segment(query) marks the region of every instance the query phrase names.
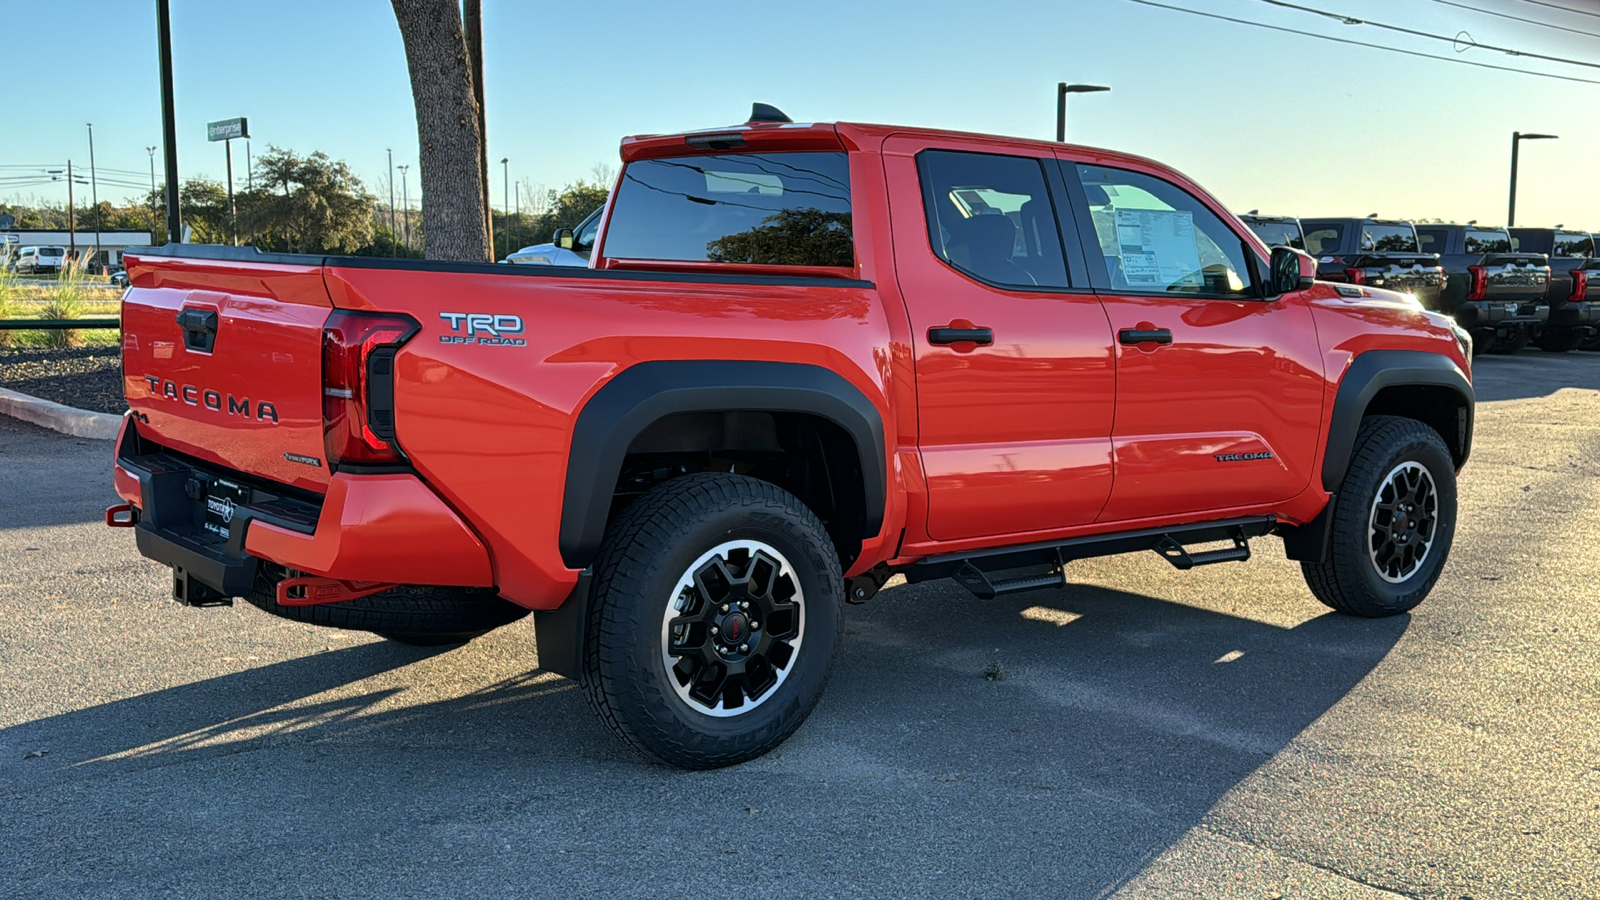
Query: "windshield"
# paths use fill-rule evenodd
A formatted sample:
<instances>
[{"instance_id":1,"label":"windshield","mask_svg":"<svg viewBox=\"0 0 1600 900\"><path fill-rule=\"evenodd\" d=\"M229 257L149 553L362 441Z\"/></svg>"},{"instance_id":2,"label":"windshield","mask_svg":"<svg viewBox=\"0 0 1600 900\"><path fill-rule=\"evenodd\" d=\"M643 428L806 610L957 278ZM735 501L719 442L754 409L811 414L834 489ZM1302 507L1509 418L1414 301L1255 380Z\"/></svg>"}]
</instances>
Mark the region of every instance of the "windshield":
<instances>
[{"instance_id":1,"label":"windshield","mask_svg":"<svg viewBox=\"0 0 1600 900\"><path fill-rule=\"evenodd\" d=\"M753 153L644 160L630 163L623 173L605 237L605 256L614 259L692 261L845 268L854 267L848 161L845 152L790 152L761 154Z\"/></svg>"}]
</instances>

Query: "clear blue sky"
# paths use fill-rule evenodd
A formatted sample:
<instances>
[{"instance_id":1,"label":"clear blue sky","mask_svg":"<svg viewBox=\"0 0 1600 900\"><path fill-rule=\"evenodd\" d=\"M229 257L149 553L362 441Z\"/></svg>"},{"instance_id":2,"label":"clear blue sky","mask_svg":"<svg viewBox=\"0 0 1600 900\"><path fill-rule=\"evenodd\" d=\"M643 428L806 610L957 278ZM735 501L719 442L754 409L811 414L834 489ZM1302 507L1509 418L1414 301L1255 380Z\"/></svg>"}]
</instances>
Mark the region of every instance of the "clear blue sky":
<instances>
[{"instance_id":1,"label":"clear blue sky","mask_svg":"<svg viewBox=\"0 0 1600 900\"><path fill-rule=\"evenodd\" d=\"M1600 87L1392 55L1112 0L982 0L727 2L550 3L485 0L486 84L494 204L502 197L500 157L510 157L512 179L558 187L615 160L620 136L730 124L743 118L753 99L777 104L797 120L885 122L1037 137L1054 134L1054 84L1060 80L1108 84L1114 91L1071 99L1070 139L1152 156L1191 174L1233 208L1306 215L1367 214L1504 221L1510 132L1556 132L1561 140L1523 144L1518 221L1600 227ZM180 163L182 175L223 175L223 150L204 141L207 120L249 116L257 154L273 144L303 152L319 149L348 162L374 193L383 188L388 147L398 163L415 163L417 139L403 49L390 5L382 0L275 0L259 3L172 0ZM153 0L0 0L8 89L0 92L0 166L89 162L84 122L94 122L98 164L148 176L146 146L161 143ZM1490 17L1429 0L1300 0L1307 5L1443 34L1467 30L1479 41L1600 63L1600 39ZM1600 69L1534 62L1350 26L1248 0L1163 0L1221 14L1462 58L1600 80ZM1522 0L1460 0L1468 4L1600 33L1600 17L1560 13ZM0 189L0 198L20 194L64 200L62 186ZM9 28L22 20L51 27L26 38ZM109 186L101 194L118 199L138 192ZM1594 0L1560 0L1571 6L1600 11ZM241 145L235 180L244 181Z\"/></svg>"}]
</instances>

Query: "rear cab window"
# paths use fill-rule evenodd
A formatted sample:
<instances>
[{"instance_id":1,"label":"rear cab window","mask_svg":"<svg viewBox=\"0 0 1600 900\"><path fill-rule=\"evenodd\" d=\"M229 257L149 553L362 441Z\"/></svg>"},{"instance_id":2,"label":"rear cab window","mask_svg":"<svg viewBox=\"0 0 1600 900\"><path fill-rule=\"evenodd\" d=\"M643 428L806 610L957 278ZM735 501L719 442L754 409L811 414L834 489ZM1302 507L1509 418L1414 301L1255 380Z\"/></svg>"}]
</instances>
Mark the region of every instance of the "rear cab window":
<instances>
[{"instance_id":1,"label":"rear cab window","mask_svg":"<svg viewBox=\"0 0 1600 900\"><path fill-rule=\"evenodd\" d=\"M1508 253L1513 251L1512 242L1508 233L1502 229L1479 229L1473 228L1466 231L1466 252L1474 254L1481 253Z\"/></svg>"},{"instance_id":2,"label":"rear cab window","mask_svg":"<svg viewBox=\"0 0 1600 900\"><path fill-rule=\"evenodd\" d=\"M1420 252L1415 228L1408 224L1382 224L1374 222L1362 224L1359 250L1377 252Z\"/></svg>"},{"instance_id":3,"label":"rear cab window","mask_svg":"<svg viewBox=\"0 0 1600 900\"><path fill-rule=\"evenodd\" d=\"M1312 225L1308 225L1304 237L1307 252L1315 256L1330 255L1338 253L1342 244L1345 226L1340 223L1319 223Z\"/></svg>"},{"instance_id":4,"label":"rear cab window","mask_svg":"<svg viewBox=\"0 0 1600 900\"><path fill-rule=\"evenodd\" d=\"M1448 229L1441 227L1426 227L1418 226L1416 231L1421 251L1428 253L1444 254L1448 243Z\"/></svg>"},{"instance_id":5,"label":"rear cab window","mask_svg":"<svg viewBox=\"0 0 1600 900\"><path fill-rule=\"evenodd\" d=\"M608 260L626 260L855 269L848 157L842 150L711 155L636 160L626 165L603 239L603 256Z\"/></svg>"},{"instance_id":6,"label":"rear cab window","mask_svg":"<svg viewBox=\"0 0 1600 900\"><path fill-rule=\"evenodd\" d=\"M1594 255L1594 246L1592 237L1586 233L1560 231L1555 233L1552 257L1568 258L1589 257Z\"/></svg>"}]
</instances>

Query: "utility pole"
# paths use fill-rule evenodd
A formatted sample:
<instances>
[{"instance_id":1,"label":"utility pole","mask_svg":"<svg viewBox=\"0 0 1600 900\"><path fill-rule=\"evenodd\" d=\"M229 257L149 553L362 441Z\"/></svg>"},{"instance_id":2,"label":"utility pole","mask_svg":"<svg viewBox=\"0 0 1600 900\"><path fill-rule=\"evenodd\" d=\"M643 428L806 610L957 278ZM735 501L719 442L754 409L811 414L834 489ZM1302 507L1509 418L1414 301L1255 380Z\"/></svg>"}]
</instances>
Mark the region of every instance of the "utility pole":
<instances>
[{"instance_id":1,"label":"utility pole","mask_svg":"<svg viewBox=\"0 0 1600 900\"><path fill-rule=\"evenodd\" d=\"M250 142L247 138L246 142L247 156L247 190L253 190L253 161Z\"/></svg>"},{"instance_id":2,"label":"utility pole","mask_svg":"<svg viewBox=\"0 0 1600 900\"><path fill-rule=\"evenodd\" d=\"M151 187L149 200L150 220L150 240L154 241L156 229L156 219L155 206L156 186L154 156L157 148L153 146L147 146L150 162L150 171Z\"/></svg>"},{"instance_id":3,"label":"utility pole","mask_svg":"<svg viewBox=\"0 0 1600 900\"><path fill-rule=\"evenodd\" d=\"M404 218L404 241L409 254L411 247L409 236L409 206L408 187L406 175L410 165L402 165L397 168L401 171L402 185L402 203L405 211Z\"/></svg>"},{"instance_id":4,"label":"utility pole","mask_svg":"<svg viewBox=\"0 0 1600 900\"><path fill-rule=\"evenodd\" d=\"M1532 133L1528 134L1513 132L1512 140L1509 197L1507 224L1508 228L1514 225L1515 217L1516 195L1518 172L1518 146L1521 140L1558 139L1556 135Z\"/></svg>"},{"instance_id":5,"label":"utility pole","mask_svg":"<svg viewBox=\"0 0 1600 900\"><path fill-rule=\"evenodd\" d=\"M66 177L68 197L67 209L68 213L69 253L69 264L76 259L75 226L75 216L73 192L73 183L74 179L71 160L69 159L66 166Z\"/></svg>"},{"instance_id":6,"label":"utility pole","mask_svg":"<svg viewBox=\"0 0 1600 900\"><path fill-rule=\"evenodd\" d=\"M398 248L398 231L396 225L396 219L395 200L393 188L394 167L391 147L387 150L389 170L388 184L391 232L391 256L396 256Z\"/></svg>"},{"instance_id":7,"label":"utility pole","mask_svg":"<svg viewBox=\"0 0 1600 900\"><path fill-rule=\"evenodd\" d=\"M506 226L507 235L506 239L508 256L512 251L510 233L510 225L509 218L511 210L510 208L509 193L508 158L502 158L503 174L503 221Z\"/></svg>"},{"instance_id":8,"label":"utility pole","mask_svg":"<svg viewBox=\"0 0 1600 900\"><path fill-rule=\"evenodd\" d=\"M94 150L92 123L87 123L91 166L91 194L94 212L95 230L95 262L100 264L101 244L100 230L101 226L101 218L97 196L97 180Z\"/></svg>"},{"instance_id":9,"label":"utility pole","mask_svg":"<svg viewBox=\"0 0 1600 900\"><path fill-rule=\"evenodd\" d=\"M163 134L163 145L165 149L165 165L168 236L169 242L181 240L181 224L174 102L169 0L157 0L158 43L162 100Z\"/></svg>"},{"instance_id":10,"label":"utility pole","mask_svg":"<svg viewBox=\"0 0 1600 900\"><path fill-rule=\"evenodd\" d=\"M1081 84L1058 83L1056 142L1066 142L1066 101L1068 93L1082 93L1110 91L1111 87L1107 86Z\"/></svg>"}]
</instances>

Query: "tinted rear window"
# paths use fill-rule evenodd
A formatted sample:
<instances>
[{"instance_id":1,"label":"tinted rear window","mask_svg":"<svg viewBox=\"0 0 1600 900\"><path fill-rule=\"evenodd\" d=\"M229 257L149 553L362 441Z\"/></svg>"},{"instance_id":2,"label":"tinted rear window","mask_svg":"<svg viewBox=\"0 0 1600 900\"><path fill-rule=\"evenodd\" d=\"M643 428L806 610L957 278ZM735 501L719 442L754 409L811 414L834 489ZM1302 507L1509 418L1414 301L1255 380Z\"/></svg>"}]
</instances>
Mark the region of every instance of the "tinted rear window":
<instances>
[{"instance_id":1,"label":"tinted rear window","mask_svg":"<svg viewBox=\"0 0 1600 900\"><path fill-rule=\"evenodd\" d=\"M1550 255L1558 257L1586 257L1593 256L1593 240L1590 235L1583 233L1557 232L1555 236L1554 252Z\"/></svg>"},{"instance_id":2,"label":"tinted rear window","mask_svg":"<svg viewBox=\"0 0 1600 900\"><path fill-rule=\"evenodd\" d=\"M1387 252L1415 252L1419 250L1414 229L1409 225L1387 225L1369 222L1362 225L1361 240L1358 249L1364 251Z\"/></svg>"},{"instance_id":3,"label":"tinted rear window","mask_svg":"<svg viewBox=\"0 0 1600 900\"><path fill-rule=\"evenodd\" d=\"M1298 249L1305 249L1304 240L1297 224L1292 222L1278 222L1246 221L1247 226L1270 247L1277 246L1287 246Z\"/></svg>"},{"instance_id":4,"label":"tinted rear window","mask_svg":"<svg viewBox=\"0 0 1600 900\"><path fill-rule=\"evenodd\" d=\"M39 248L38 255L43 256L65 256L65 250L61 248L44 247L46 248Z\"/></svg>"},{"instance_id":5,"label":"tinted rear window","mask_svg":"<svg viewBox=\"0 0 1600 900\"><path fill-rule=\"evenodd\" d=\"M1481 229L1468 229L1466 237L1466 253L1505 253L1512 252L1512 242L1508 233L1503 230Z\"/></svg>"},{"instance_id":6,"label":"tinted rear window","mask_svg":"<svg viewBox=\"0 0 1600 900\"><path fill-rule=\"evenodd\" d=\"M843 152L794 152L765 154L737 154L644 160L629 164L624 172L605 237L604 254L608 258L675 261L703 261L771 265L854 267L847 154Z\"/></svg>"},{"instance_id":7,"label":"tinted rear window","mask_svg":"<svg viewBox=\"0 0 1600 900\"><path fill-rule=\"evenodd\" d=\"M1447 229L1435 228L1417 227L1416 231L1418 237L1420 249L1424 252L1438 253L1442 254L1447 243L1446 238L1448 233Z\"/></svg>"}]
</instances>

